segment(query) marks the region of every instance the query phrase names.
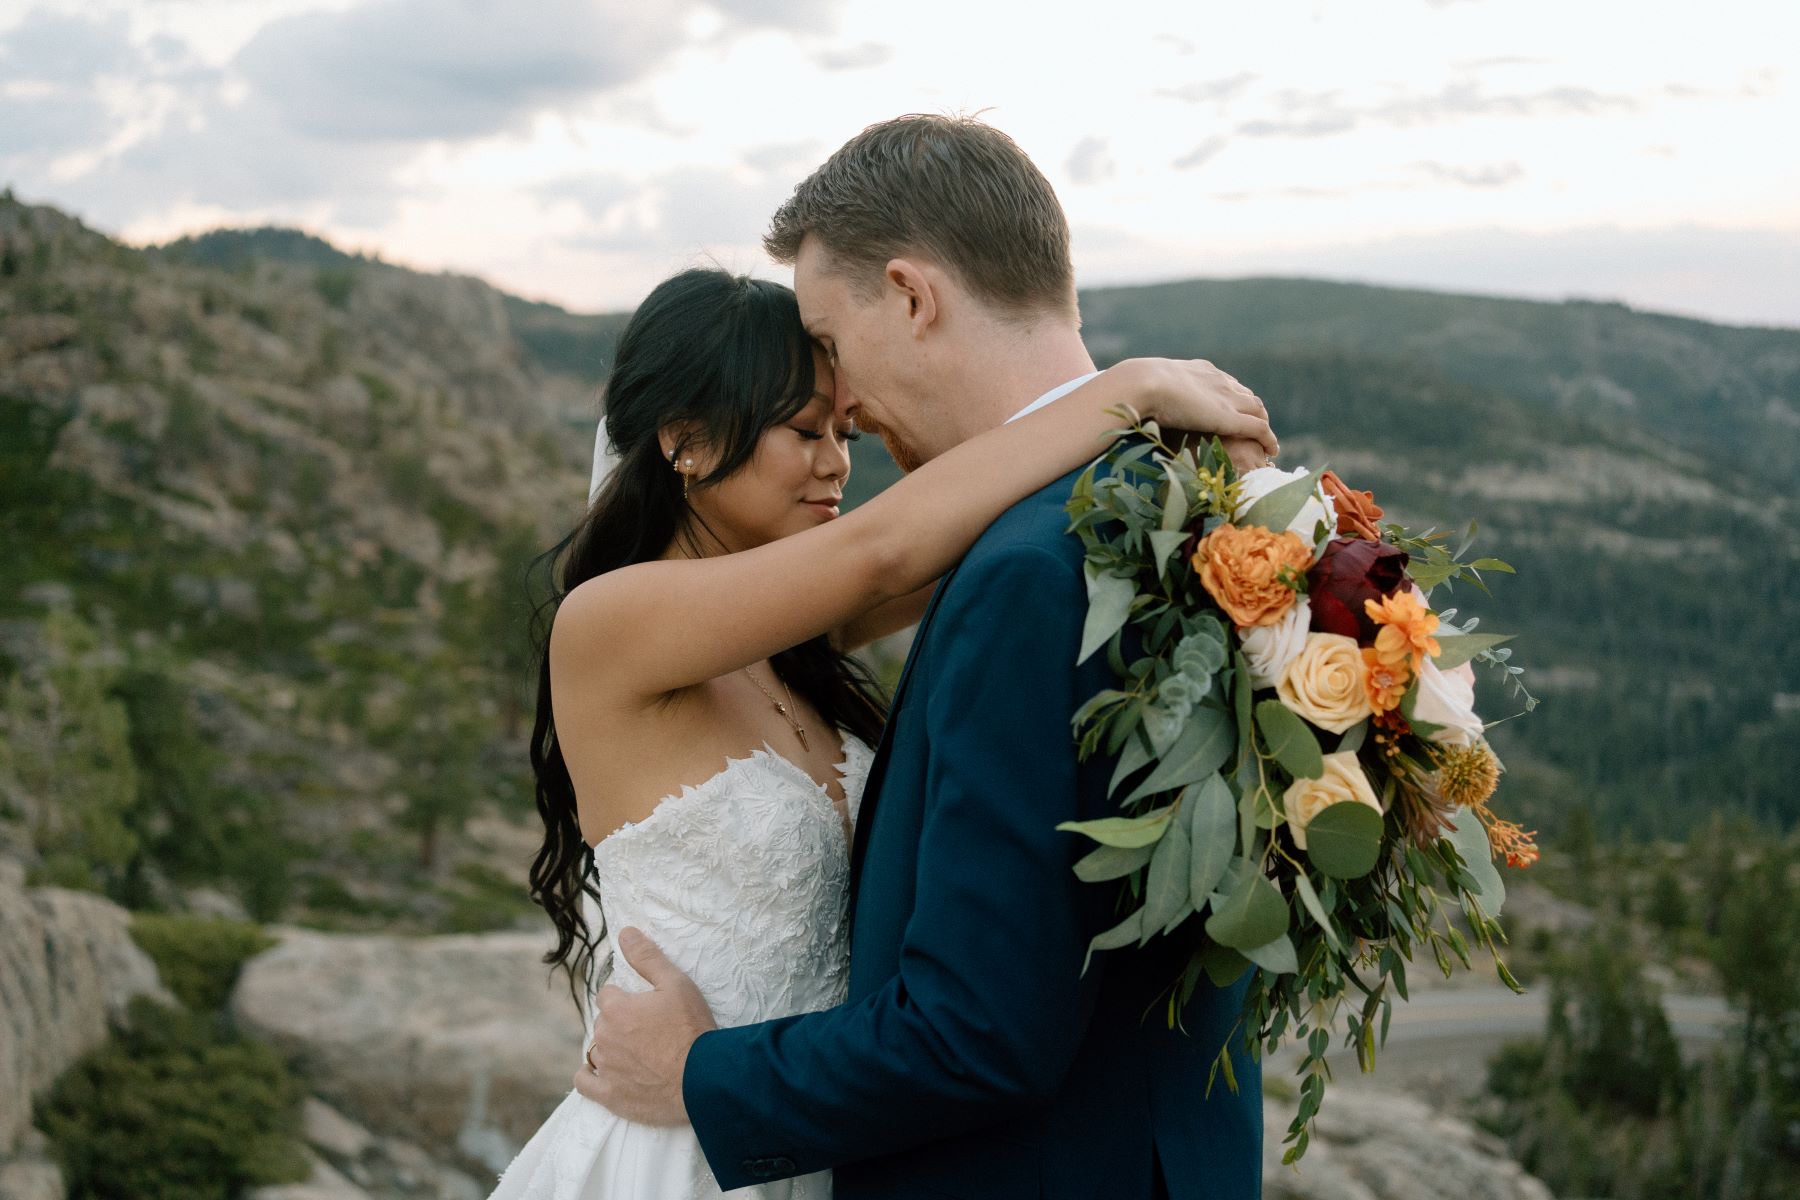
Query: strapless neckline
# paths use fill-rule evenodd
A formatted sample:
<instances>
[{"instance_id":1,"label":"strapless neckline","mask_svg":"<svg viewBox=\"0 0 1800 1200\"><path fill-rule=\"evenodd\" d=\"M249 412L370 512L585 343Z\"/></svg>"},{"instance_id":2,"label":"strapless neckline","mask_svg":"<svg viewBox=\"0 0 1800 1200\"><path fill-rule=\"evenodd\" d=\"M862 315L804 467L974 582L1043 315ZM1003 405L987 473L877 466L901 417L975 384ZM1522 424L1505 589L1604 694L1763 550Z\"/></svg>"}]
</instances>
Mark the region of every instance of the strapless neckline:
<instances>
[{"instance_id":1,"label":"strapless neckline","mask_svg":"<svg viewBox=\"0 0 1800 1200\"><path fill-rule=\"evenodd\" d=\"M786 775L831 807L834 816L840 812L827 787L822 785L803 767L776 749L765 739L761 746L742 756L727 756L724 766L715 774L696 784L686 785L660 799L650 813L641 820L625 822L598 842L588 846L596 854L625 835L652 827L669 808L711 791L722 781L730 778L737 769L761 762ZM832 767L842 780L853 774L853 765L861 755L873 756L873 750L856 735L847 731L841 731L843 755ZM858 796L847 793L845 798L851 820L855 821Z\"/></svg>"}]
</instances>

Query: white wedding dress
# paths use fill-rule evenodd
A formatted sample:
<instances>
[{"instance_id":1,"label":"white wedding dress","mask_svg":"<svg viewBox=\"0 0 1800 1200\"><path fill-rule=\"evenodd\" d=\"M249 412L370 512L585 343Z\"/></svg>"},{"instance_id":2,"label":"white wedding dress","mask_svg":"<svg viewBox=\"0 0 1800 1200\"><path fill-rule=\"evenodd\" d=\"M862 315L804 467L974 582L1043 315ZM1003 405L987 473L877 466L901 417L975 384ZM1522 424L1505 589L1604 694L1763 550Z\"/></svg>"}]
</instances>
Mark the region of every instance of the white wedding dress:
<instances>
[{"instance_id":1,"label":"white wedding dress","mask_svg":"<svg viewBox=\"0 0 1800 1200\"><path fill-rule=\"evenodd\" d=\"M630 992L649 987L613 948L612 933L629 925L645 931L698 985L720 1026L741 1025L837 1005L846 997L849 852L842 815L830 796L805 770L766 746L745 758L730 759L719 774L662 801L644 821L626 824L595 847L594 866L602 901L583 898L588 928L608 931L596 951L596 962L612 961L610 982ZM722 1195L691 1128L632 1124L572 1089L502 1174L489 1200L695 1200ZM822 1200L832 1194L829 1171L734 1190L733 1200ZM853 825L874 751L854 735L843 733L843 759L836 765Z\"/></svg>"}]
</instances>

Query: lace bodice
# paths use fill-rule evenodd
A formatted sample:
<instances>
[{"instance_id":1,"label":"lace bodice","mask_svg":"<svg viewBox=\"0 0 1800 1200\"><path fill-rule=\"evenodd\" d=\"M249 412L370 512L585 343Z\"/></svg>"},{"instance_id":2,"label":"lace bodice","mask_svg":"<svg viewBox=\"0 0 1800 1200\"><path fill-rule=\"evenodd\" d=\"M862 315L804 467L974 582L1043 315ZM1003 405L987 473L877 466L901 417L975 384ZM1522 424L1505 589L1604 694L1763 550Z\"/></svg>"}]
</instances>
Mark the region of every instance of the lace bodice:
<instances>
[{"instance_id":1,"label":"lace bodice","mask_svg":"<svg viewBox=\"0 0 1800 1200\"><path fill-rule=\"evenodd\" d=\"M631 925L647 933L699 986L720 1026L740 1025L833 1006L843 1000L847 988L849 847L838 805L802 767L765 745L746 757L730 759L718 774L665 799L642 821L628 823L599 843L593 855L601 908L583 897L590 929L603 913L605 934L596 962L611 959L609 982L633 992L649 986L612 946L616 931ZM843 733L844 756L836 766L853 826L874 751L859 738Z\"/></svg>"}]
</instances>

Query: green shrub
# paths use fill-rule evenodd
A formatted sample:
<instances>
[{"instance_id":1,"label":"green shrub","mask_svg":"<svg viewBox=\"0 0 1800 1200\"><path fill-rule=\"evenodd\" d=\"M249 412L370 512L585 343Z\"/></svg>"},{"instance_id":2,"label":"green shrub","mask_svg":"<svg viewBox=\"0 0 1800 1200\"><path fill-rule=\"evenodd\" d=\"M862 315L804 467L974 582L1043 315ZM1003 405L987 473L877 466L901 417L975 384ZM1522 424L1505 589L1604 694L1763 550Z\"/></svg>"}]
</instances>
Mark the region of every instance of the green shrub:
<instances>
[{"instance_id":1,"label":"green shrub","mask_svg":"<svg viewBox=\"0 0 1800 1200\"><path fill-rule=\"evenodd\" d=\"M224 1007L244 961L278 942L253 924L185 914L136 914L130 929L133 939L154 959L162 980L179 999L196 1012L208 1013Z\"/></svg>"},{"instance_id":2,"label":"green shrub","mask_svg":"<svg viewBox=\"0 0 1800 1200\"><path fill-rule=\"evenodd\" d=\"M300 1136L303 1087L275 1050L232 1034L216 1017L185 1012L139 996L131 1002L127 1024L114 1028L114 1037L62 1075L37 1111L36 1123L48 1135L61 1162L71 1200L227 1200L247 1187L303 1180L309 1172Z\"/></svg>"},{"instance_id":3,"label":"green shrub","mask_svg":"<svg viewBox=\"0 0 1800 1200\"><path fill-rule=\"evenodd\" d=\"M341 310L347 308L350 296L355 289L356 279L354 271L346 267L327 267L319 270L314 280L315 288L323 300L333 308Z\"/></svg>"}]
</instances>

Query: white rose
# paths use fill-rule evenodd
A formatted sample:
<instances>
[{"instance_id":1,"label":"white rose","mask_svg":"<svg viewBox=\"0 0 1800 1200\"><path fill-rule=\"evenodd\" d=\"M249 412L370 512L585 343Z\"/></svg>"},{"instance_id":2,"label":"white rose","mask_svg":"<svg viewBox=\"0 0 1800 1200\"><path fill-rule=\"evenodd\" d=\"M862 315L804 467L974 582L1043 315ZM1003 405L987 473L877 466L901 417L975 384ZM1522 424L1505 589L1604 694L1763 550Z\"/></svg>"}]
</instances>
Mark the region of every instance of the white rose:
<instances>
[{"instance_id":1,"label":"white rose","mask_svg":"<svg viewBox=\"0 0 1800 1200\"><path fill-rule=\"evenodd\" d=\"M1295 533L1317 554L1328 540L1336 534L1337 519L1333 500L1315 485L1311 496L1285 529ZM1240 476L1240 498L1233 519L1241 518L1258 499L1286 483L1309 474L1305 466L1287 472L1271 465L1251 470ZM1322 521L1324 528L1323 536L1315 538L1315 530Z\"/></svg>"},{"instance_id":2,"label":"white rose","mask_svg":"<svg viewBox=\"0 0 1800 1200\"><path fill-rule=\"evenodd\" d=\"M1257 688L1274 688L1286 667L1304 646L1310 623L1310 601L1304 596L1297 596L1287 613L1273 625L1239 628L1241 644L1253 686Z\"/></svg>"},{"instance_id":3,"label":"white rose","mask_svg":"<svg viewBox=\"0 0 1800 1200\"><path fill-rule=\"evenodd\" d=\"M1363 803L1380 814L1383 810L1369 780L1359 763L1355 751L1343 751L1323 755L1324 770L1318 779L1298 779L1286 789L1283 798L1284 814L1297 847L1306 850L1306 829L1317 813L1336 803Z\"/></svg>"},{"instance_id":4,"label":"white rose","mask_svg":"<svg viewBox=\"0 0 1800 1200\"><path fill-rule=\"evenodd\" d=\"M1426 657L1418 674L1418 686L1412 707L1413 716L1419 720L1444 727L1428 735L1430 739L1448 745L1466 746L1482 736L1483 723L1474 711L1473 670L1465 663L1450 672L1443 672L1430 657Z\"/></svg>"}]
</instances>

